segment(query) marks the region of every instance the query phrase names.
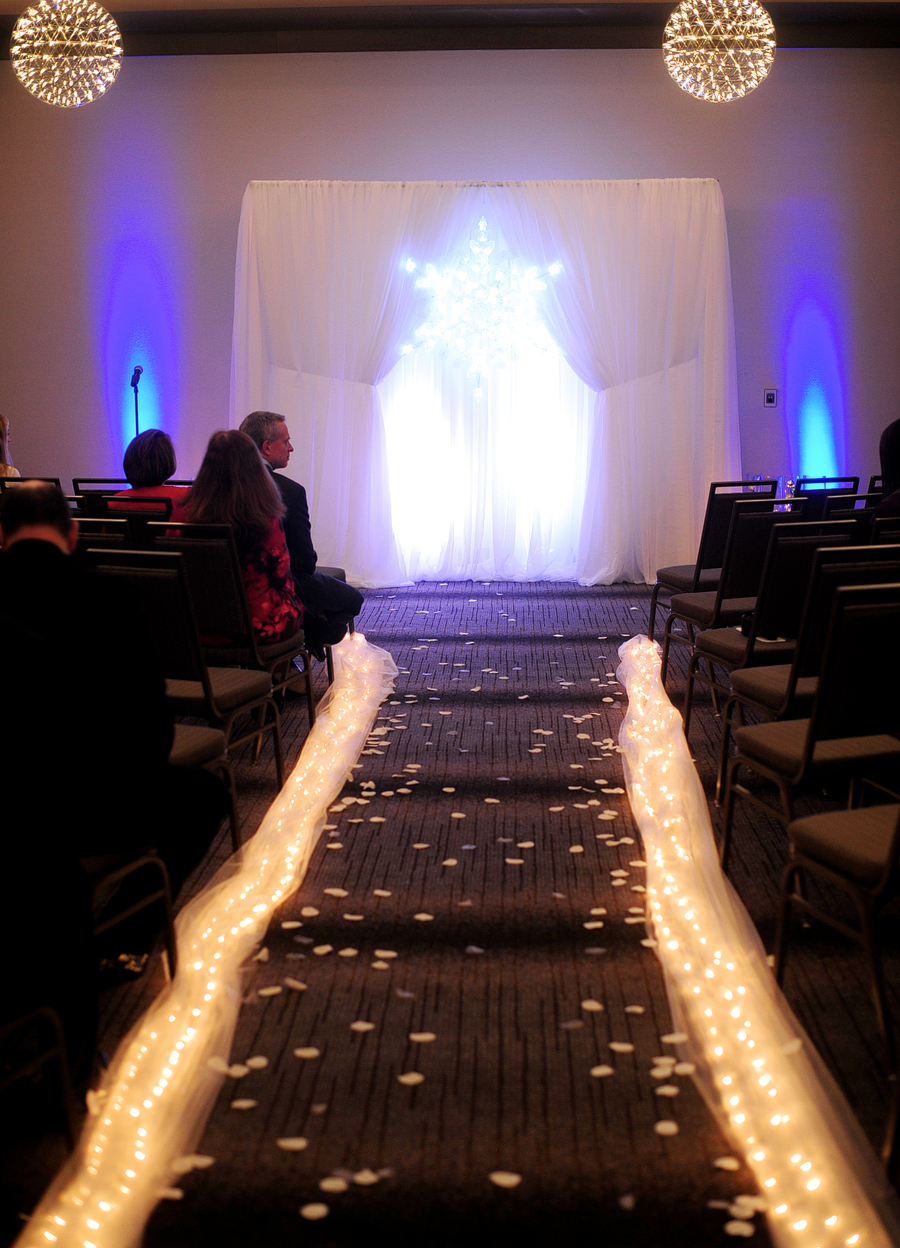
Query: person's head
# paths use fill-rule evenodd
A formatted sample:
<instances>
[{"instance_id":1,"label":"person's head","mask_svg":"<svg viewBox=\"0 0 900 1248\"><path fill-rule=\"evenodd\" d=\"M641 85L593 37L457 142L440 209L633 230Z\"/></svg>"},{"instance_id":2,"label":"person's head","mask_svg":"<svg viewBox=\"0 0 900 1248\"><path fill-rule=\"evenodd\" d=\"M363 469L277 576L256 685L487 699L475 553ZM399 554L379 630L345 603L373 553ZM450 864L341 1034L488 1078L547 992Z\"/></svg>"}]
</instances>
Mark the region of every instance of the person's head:
<instances>
[{"instance_id":1,"label":"person's head","mask_svg":"<svg viewBox=\"0 0 900 1248\"><path fill-rule=\"evenodd\" d=\"M285 512L276 484L266 468L259 451L249 437L237 429L213 433L202 463L183 506L188 520L200 523L225 523L233 526L239 546L246 547L256 545L265 539L274 520Z\"/></svg>"},{"instance_id":2,"label":"person's head","mask_svg":"<svg viewBox=\"0 0 900 1248\"><path fill-rule=\"evenodd\" d=\"M175 473L177 465L174 447L170 438L165 432L157 429L149 429L138 435L131 441L124 454L123 466L125 475L132 487L137 489L162 485L170 477Z\"/></svg>"},{"instance_id":3,"label":"person's head","mask_svg":"<svg viewBox=\"0 0 900 1248\"><path fill-rule=\"evenodd\" d=\"M67 502L59 487L49 482L27 482L5 490L0 496L0 539L5 550L26 537L48 541L67 553L73 550L77 542L77 523L71 519Z\"/></svg>"},{"instance_id":4,"label":"person's head","mask_svg":"<svg viewBox=\"0 0 900 1248\"><path fill-rule=\"evenodd\" d=\"M0 464L12 466L9 449L9 419L0 413Z\"/></svg>"},{"instance_id":5,"label":"person's head","mask_svg":"<svg viewBox=\"0 0 900 1248\"><path fill-rule=\"evenodd\" d=\"M262 456L274 470L286 467L293 449L285 418L281 415L265 411L256 411L247 416L241 424L240 431L250 437L259 450Z\"/></svg>"}]
</instances>

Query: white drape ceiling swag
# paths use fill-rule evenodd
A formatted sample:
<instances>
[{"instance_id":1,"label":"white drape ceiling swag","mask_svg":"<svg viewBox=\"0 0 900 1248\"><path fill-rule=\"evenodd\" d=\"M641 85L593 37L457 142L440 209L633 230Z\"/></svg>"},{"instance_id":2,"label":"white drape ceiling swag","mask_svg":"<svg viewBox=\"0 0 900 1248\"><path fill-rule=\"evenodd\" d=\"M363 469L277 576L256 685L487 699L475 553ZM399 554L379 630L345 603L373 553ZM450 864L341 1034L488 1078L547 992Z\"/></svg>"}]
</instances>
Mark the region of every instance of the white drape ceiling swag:
<instances>
[{"instance_id":1,"label":"white drape ceiling swag","mask_svg":"<svg viewBox=\"0 0 900 1248\"><path fill-rule=\"evenodd\" d=\"M231 399L232 425L253 409L284 413L296 448L288 472L308 487L315 540L323 562L342 564L356 582L370 587L403 583L412 575L578 579L582 584L653 580L657 566L690 560L696 548L708 481L738 477L740 462L729 259L723 199L714 179L489 183L250 182L244 195L237 252ZM404 488L389 472L384 419L378 390L424 318L425 297L404 265L408 257L438 265L463 253L472 229L483 214L502 236L512 256L543 269L558 261L563 269L542 295L541 314L563 357L591 393L572 471L572 489L583 498L570 535L563 540L529 519L522 558L512 550L517 522L521 547L522 516L499 515L495 496L467 517L465 543L454 538L427 568L399 546L392 521L391 491ZM533 449L537 465L554 441L554 422L549 418ZM440 478L444 465L424 459L414 465L417 476ZM476 404L470 420L484 419Z\"/></svg>"}]
</instances>

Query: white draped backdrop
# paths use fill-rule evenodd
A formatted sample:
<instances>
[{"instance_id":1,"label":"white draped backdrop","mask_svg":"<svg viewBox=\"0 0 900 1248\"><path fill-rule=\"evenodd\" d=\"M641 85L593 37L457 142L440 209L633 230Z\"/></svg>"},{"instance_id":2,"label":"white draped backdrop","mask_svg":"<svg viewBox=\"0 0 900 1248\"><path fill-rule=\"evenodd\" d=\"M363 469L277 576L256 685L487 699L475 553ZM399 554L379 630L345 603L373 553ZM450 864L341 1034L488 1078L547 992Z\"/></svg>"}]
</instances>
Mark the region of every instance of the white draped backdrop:
<instances>
[{"instance_id":1,"label":"white draped backdrop","mask_svg":"<svg viewBox=\"0 0 900 1248\"><path fill-rule=\"evenodd\" d=\"M605 182L433 183L252 182L244 195L237 253L230 422L261 408L286 415L295 449L288 472L308 488L315 541L323 562L343 565L356 583L372 587L425 579L574 579L586 584L652 580L657 566L689 560L695 552L709 480L739 477L740 461L729 260L723 200L715 180L677 179ZM558 262L562 270L541 295L540 313L559 352L541 361L528 352L516 367L492 374L482 399L474 399L463 372L422 353L400 355L426 316L427 298L405 266L408 259L439 266L465 254L470 233L482 215L513 257L543 270Z\"/></svg>"}]
</instances>

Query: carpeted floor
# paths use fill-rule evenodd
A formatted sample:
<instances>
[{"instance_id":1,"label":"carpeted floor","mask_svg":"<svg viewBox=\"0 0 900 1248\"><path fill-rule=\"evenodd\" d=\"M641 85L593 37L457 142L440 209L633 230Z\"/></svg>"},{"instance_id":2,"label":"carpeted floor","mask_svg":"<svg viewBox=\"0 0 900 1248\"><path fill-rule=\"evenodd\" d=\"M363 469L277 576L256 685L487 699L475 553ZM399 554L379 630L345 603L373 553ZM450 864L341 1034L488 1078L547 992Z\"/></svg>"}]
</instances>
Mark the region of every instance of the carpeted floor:
<instances>
[{"instance_id":1,"label":"carpeted floor","mask_svg":"<svg viewBox=\"0 0 900 1248\"><path fill-rule=\"evenodd\" d=\"M642 849L630 815L615 744L625 705L614 675L620 641L646 627L649 589L468 582L370 592L359 625L370 641L391 651L402 673L314 856L305 883L272 923L261 957L248 965L232 1061L261 1056L268 1064L226 1084L197 1149L216 1160L183 1180L184 1200L161 1203L146 1229L147 1248L413 1245L456 1248L468 1239L530 1246L553 1236L591 1236L627 1248L723 1243L733 1197L754 1191L748 1171L714 1164L732 1153L686 1072L651 1076L654 1056L674 1053L665 995L654 952L644 945ZM788 995L874 1142L879 1140L889 1088L860 956L838 937L799 928L787 984ZM776 822L740 814L732 877L769 943L784 839ZM110 1051L152 998L160 975L150 973L104 998L102 1045ZM270 750L257 765L237 767L245 836L253 832L275 792ZM712 793L718 723L701 695L691 741L702 778ZM284 715L290 763L306 730L302 701ZM189 885L195 892L228 854L226 835ZM895 915L885 925L890 980L896 986L898 959ZM683 684L679 657L669 685L677 704ZM497 1171L521 1177L514 1186L497 1186ZM678 1134L657 1134L659 1120L677 1122ZM763 1218L757 1218L755 1243L769 1242ZM304 1140L290 1152L277 1142Z\"/></svg>"}]
</instances>

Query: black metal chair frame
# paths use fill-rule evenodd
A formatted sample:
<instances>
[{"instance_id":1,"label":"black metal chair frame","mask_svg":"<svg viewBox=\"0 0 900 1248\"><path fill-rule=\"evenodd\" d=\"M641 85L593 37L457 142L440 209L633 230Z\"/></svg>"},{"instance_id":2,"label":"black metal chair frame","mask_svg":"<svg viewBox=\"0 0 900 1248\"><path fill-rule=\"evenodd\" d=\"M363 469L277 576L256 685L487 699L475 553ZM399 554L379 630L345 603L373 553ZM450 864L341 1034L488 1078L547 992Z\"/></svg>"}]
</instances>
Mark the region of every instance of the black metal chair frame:
<instances>
[{"instance_id":1,"label":"black metal chair frame","mask_svg":"<svg viewBox=\"0 0 900 1248\"><path fill-rule=\"evenodd\" d=\"M62 1023L56 1011L48 1005L42 1005L0 1025L0 1051L8 1041L14 1041L16 1034L43 1025L48 1033L49 1041L25 1061L4 1070L0 1077L0 1093L17 1083L30 1078L52 1062L56 1064L66 1140L70 1151L74 1148L79 1129L78 1114Z\"/></svg>"},{"instance_id":2,"label":"black metal chair frame","mask_svg":"<svg viewBox=\"0 0 900 1248\"><path fill-rule=\"evenodd\" d=\"M798 682L805 679L818 679L836 589L840 586L889 582L900 579L900 546L835 546L819 547L814 555L811 573L808 581L797 643L791 663L782 665L787 668L783 698L780 706L775 710L733 688L722 712L722 732L714 802L720 804L725 781L732 729L745 725L745 710L752 710L770 721L804 717L807 709L797 697Z\"/></svg>"},{"instance_id":3,"label":"black metal chair frame","mask_svg":"<svg viewBox=\"0 0 900 1248\"><path fill-rule=\"evenodd\" d=\"M741 732L758 732L779 727L775 723L737 731L738 753L728 766L720 845L720 862L726 870L732 837L735 797L740 796L788 824L794 819L793 799L818 784L827 776L849 782L849 805L854 806L859 779L870 776L884 755L883 750L857 750L853 755L829 764L816 761L816 747L833 742L896 737L900 719L900 706L879 707L879 715L872 717L874 691L866 690L868 697L846 698L846 671L856 653L863 628L873 630L886 622L895 635L900 627L900 582L837 588L811 717L794 722L803 726L804 740L796 771L792 774L777 769L756 758L750 759L740 753ZM741 766L771 782L778 789L779 805L775 806L736 779ZM900 650L896 646L878 651L884 662L892 664L891 674L900 678ZM854 720L866 716L865 732L854 732ZM900 763L900 741L898 737L896 758Z\"/></svg>"},{"instance_id":4,"label":"black metal chair frame","mask_svg":"<svg viewBox=\"0 0 900 1248\"><path fill-rule=\"evenodd\" d=\"M694 565L675 565L671 568L658 568L656 581L651 594L647 637L653 641L656 612L660 593L699 592L702 574L707 573L710 590L716 587L711 573L720 573L730 525L733 506L736 502L762 498L775 498L778 484L774 478L751 483L746 481L717 481L710 484L703 524L696 559ZM677 579L666 580L666 572L676 573Z\"/></svg>"},{"instance_id":5,"label":"black metal chair frame","mask_svg":"<svg viewBox=\"0 0 900 1248\"><path fill-rule=\"evenodd\" d=\"M218 705L211 676L202 649L182 553L155 551L89 551L84 553L103 573L131 578L139 594L143 594L159 649L170 698L179 714L206 719L211 725L224 731L229 751L250 740L261 740L263 733L272 732L279 789L283 787L285 774L278 707L272 694L271 677L265 695L252 694L229 709ZM252 729L236 737L232 736L233 723L241 714L259 712ZM154 588L166 592L167 602L152 597ZM177 685L188 686L182 695Z\"/></svg>"},{"instance_id":6,"label":"black metal chair frame","mask_svg":"<svg viewBox=\"0 0 900 1248\"><path fill-rule=\"evenodd\" d=\"M741 668L779 662L772 654L773 646L766 650L767 641L778 639L792 643L798 638L815 552L819 547L848 544L856 526L852 521L781 523L772 528L757 600L741 661L733 664L704 648L705 631L698 634L688 668L684 710L684 736L689 735L694 686L697 682L708 685L725 698L729 698L732 692L730 684L716 678L715 669L721 668L730 673ZM699 667L704 661L708 667L706 674ZM785 653L783 662L790 662L792 655Z\"/></svg>"},{"instance_id":7,"label":"black metal chair frame","mask_svg":"<svg viewBox=\"0 0 900 1248\"><path fill-rule=\"evenodd\" d=\"M672 642L687 645L693 653L696 628L710 629L739 622L740 615L754 609L766 556L771 528L777 523L786 523L790 514L802 519L802 504L789 501L783 504L774 499L738 501L733 507L720 578L712 610L702 624L693 616L683 612L675 601L690 595L676 595L672 600L664 631L661 666L661 679L664 685L668 673L669 653ZM677 621L685 622L689 631L685 637L672 631ZM738 601L742 602L740 609L732 605ZM711 590L701 595L706 598ZM692 597L699 600L701 593Z\"/></svg>"},{"instance_id":8,"label":"black metal chair frame","mask_svg":"<svg viewBox=\"0 0 900 1248\"><path fill-rule=\"evenodd\" d=\"M95 938L112 929L139 912L158 903L162 903L164 921L163 926L167 973L173 979L177 969L177 947L174 926L174 914L168 872L164 862L156 853L149 851L136 857L114 854L89 856L81 859L93 886L95 905L104 890L113 889L127 877L141 871L149 870L158 876L158 886L137 901L93 925Z\"/></svg>"},{"instance_id":9,"label":"black metal chair frame","mask_svg":"<svg viewBox=\"0 0 900 1248\"><path fill-rule=\"evenodd\" d=\"M0 477L0 493L4 492L8 489L20 485L32 482L41 482L54 484L61 489L60 477L40 477L28 476L26 477Z\"/></svg>"}]
</instances>

